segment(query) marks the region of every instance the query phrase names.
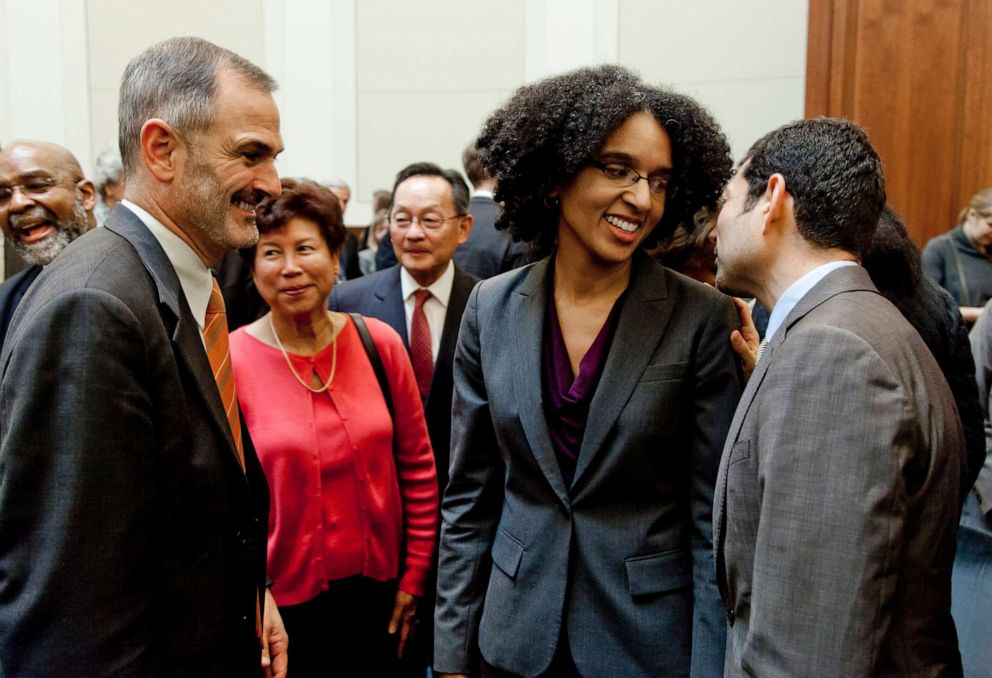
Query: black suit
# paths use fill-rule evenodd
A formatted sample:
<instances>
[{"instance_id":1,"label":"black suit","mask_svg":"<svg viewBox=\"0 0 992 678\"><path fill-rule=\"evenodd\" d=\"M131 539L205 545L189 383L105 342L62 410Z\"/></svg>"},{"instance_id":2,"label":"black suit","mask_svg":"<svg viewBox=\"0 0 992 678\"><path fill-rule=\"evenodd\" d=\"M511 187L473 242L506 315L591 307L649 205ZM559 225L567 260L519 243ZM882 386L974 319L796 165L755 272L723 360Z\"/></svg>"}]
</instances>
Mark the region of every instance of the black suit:
<instances>
[{"instance_id":1,"label":"black suit","mask_svg":"<svg viewBox=\"0 0 992 678\"><path fill-rule=\"evenodd\" d=\"M12 322L0 361L0 665L5 676L246 676L259 674L260 655L255 628L256 598L264 592L268 490L247 431L243 429L247 475L242 471L202 341L172 264L148 228L124 206L112 211L108 225L72 242L33 284Z\"/></svg>"},{"instance_id":2,"label":"black suit","mask_svg":"<svg viewBox=\"0 0 992 678\"><path fill-rule=\"evenodd\" d=\"M41 266L33 265L19 272L0 284L0 348L2 348L3 341L6 336L9 324L23 296L34 282L41 270Z\"/></svg>"},{"instance_id":3,"label":"black suit","mask_svg":"<svg viewBox=\"0 0 992 678\"><path fill-rule=\"evenodd\" d=\"M425 416L436 462L440 497L447 483L450 436L452 387L452 363L462 315L469 296L478 279L463 272L456 265L454 281L448 304L431 386L425 408ZM409 351L409 341L400 278L400 266L395 266L362 278L337 284L331 294L329 306L332 310L355 312L378 319L390 325L401 337Z\"/></svg>"},{"instance_id":4,"label":"black suit","mask_svg":"<svg viewBox=\"0 0 992 678\"><path fill-rule=\"evenodd\" d=\"M473 227L467 241L459 246L454 256L455 264L464 271L481 279L486 279L524 265L528 259L528 247L525 243L513 242L507 233L496 230L495 225L500 210L499 206L491 197L476 195L471 198L469 210L473 218Z\"/></svg>"}]
</instances>

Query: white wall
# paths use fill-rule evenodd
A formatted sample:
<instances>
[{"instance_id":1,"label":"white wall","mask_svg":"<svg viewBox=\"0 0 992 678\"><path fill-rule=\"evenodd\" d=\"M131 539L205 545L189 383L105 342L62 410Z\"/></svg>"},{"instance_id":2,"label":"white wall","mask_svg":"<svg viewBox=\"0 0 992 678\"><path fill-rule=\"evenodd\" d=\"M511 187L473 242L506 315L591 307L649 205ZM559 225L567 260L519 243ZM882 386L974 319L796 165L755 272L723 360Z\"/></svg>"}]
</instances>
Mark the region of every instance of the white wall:
<instances>
[{"instance_id":1,"label":"white wall","mask_svg":"<svg viewBox=\"0 0 992 678\"><path fill-rule=\"evenodd\" d=\"M173 35L196 34L236 51L267 69L281 83L277 96L287 150L278 163L282 174L320 179L338 176L352 183L354 197L345 219L352 226L369 220L371 192L391 186L395 172L410 161L429 160L447 167L460 167L460 154L492 109L525 82L583 65L615 61L632 68L649 80L693 94L707 105L723 126L737 156L762 133L803 114L807 3L795 0L493 0L170 0L166 9L158 0L0 0L0 142L22 136L48 139L68 146L88 169L99 151L116 143L117 88L125 63L146 46Z\"/></svg>"}]
</instances>

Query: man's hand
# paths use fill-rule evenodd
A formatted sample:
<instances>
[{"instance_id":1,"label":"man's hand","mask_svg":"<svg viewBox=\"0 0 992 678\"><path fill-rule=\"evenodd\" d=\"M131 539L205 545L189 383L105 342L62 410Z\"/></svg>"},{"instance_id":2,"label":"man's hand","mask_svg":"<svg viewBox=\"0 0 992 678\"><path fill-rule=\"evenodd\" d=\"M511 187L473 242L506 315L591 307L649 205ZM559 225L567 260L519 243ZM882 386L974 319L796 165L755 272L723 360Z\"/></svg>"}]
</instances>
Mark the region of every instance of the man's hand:
<instances>
[{"instance_id":1,"label":"man's hand","mask_svg":"<svg viewBox=\"0 0 992 678\"><path fill-rule=\"evenodd\" d=\"M388 634L400 633L398 646L397 657L402 657L405 645L408 638L413 630L414 618L418 602L418 597L397 589L394 608L388 628Z\"/></svg>"},{"instance_id":2,"label":"man's hand","mask_svg":"<svg viewBox=\"0 0 992 678\"><path fill-rule=\"evenodd\" d=\"M747 303L736 297L731 297L738 310L740 328L731 332L730 341L733 349L741 361L745 382L749 379L755 367L758 347L760 343L759 336L753 322Z\"/></svg>"},{"instance_id":3,"label":"man's hand","mask_svg":"<svg viewBox=\"0 0 992 678\"><path fill-rule=\"evenodd\" d=\"M261 663L265 678L285 678L287 670L288 660L287 654L288 646L288 639L282 619L271 591L267 587L265 595L264 615L262 633L262 656Z\"/></svg>"}]
</instances>

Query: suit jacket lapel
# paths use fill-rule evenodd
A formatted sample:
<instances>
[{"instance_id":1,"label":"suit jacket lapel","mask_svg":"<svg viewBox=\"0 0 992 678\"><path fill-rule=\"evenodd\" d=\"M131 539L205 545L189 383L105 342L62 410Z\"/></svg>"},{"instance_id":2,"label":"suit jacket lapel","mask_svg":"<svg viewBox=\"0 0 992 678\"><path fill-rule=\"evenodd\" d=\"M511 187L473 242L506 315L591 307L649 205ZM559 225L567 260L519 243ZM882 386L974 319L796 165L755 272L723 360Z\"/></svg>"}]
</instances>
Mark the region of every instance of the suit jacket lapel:
<instances>
[{"instance_id":1,"label":"suit jacket lapel","mask_svg":"<svg viewBox=\"0 0 992 678\"><path fill-rule=\"evenodd\" d=\"M379 317L393 328L399 334L408 350L409 346L405 309L400 278L400 265L390 268L388 273L382 277L373 294L377 301L381 304L382 312Z\"/></svg>"},{"instance_id":2,"label":"suit jacket lapel","mask_svg":"<svg viewBox=\"0 0 992 678\"><path fill-rule=\"evenodd\" d=\"M434 395L436 385L451 382L451 367L457 342L461 319L470 294L478 280L464 273L456 266L454 270L454 281L447 305L438 354L435 364L430 393L428 397L429 402ZM446 405L450 409L450 402Z\"/></svg>"},{"instance_id":3,"label":"suit jacket lapel","mask_svg":"<svg viewBox=\"0 0 992 678\"><path fill-rule=\"evenodd\" d=\"M603 372L590 405L588 418L577 462L573 485L577 484L596 456L652 357L669 321L674 303L667 296L666 276L651 275L660 267L645 256L637 254L630 282Z\"/></svg>"},{"instance_id":4,"label":"suit jacket lapel","mask_svg":"<svg viewBox=\"0 0 992 678\"><path fill-rule=\"evenodd\" d=\"M510 299L507 331L512 348L514 371L511 377L522 427L533 455L555 493L567 508L570 502L567 489L552 445L544 413L541 364L544 321L547 307L547 276L550 260L546 259L532 266L526 278Z\"/></svg>"},{"instance_id":5,"label":"suit jacket lapel","mask_svg":"<svg viewBox=\"0 0 992 678\"><path fill-rule=\"evenodd\" d=\"M848 266L832 271L803 296L789 314L775 335L770 339L762 357L748 381L740 400L730 427L721 460L714 500L713 525L714 533L713 545L719 585L723 593L725 585L725 573L721 564L722 542L725 524L725 506L727 486L727 476L730 453L739 436L743 424L764 378L773 360L774 353L784 342L791 328L811 311L827 300L838 294L851 291L877 291L865 269L860 266Z\"/></svg>"},{"instance_id":6,"label":"suit jacket lapel","mask_svg":"<svg viewBox=\"0 0 992 678\"><path fill-rule=\"evenodd\" d=\"M166 327L170 330L175 353L193 377L204 406L219 436L224 440L229 451L229 458L241 469L230 428L204 347L198 325L192 316L175 270L158 241L138 217L128 209L119 209L113 211L105 227L129 241L154 281L159 295L159 304Z\"/></svg>"}]
</instances>

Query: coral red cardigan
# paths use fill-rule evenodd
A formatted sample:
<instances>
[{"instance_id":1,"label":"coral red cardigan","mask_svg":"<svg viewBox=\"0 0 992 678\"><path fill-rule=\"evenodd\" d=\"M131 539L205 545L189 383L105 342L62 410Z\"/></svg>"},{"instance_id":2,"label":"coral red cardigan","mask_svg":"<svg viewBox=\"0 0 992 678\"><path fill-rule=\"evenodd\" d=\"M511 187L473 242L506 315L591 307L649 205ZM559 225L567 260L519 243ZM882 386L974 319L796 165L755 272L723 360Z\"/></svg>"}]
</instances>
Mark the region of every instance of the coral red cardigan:
<instances>
[{"instance_id":1,"label":"coral red cardigan","mask_svg":"<svg viewBox=\"0 0 992 678\"><path fill-rule=\"evenodd\" d=\"M325 393L312 394L294 378L280 350L258 341L243 328L231 334L230 345L238 399L271 490L272 504L269 521L268 572L274 582L272 591L279 605L300 604L326 590L328 581L359 575L382 581L400 576L399 589L414 595L422 595L436 542L438 505L435 465L415 378L403 341L388 325L371 318L366 321L386 369L396 411L397 449L393 452L393 422L356 330L350 318L338 337L336 375ZM315 366L323 381L331 370L332 346L312 358L289 354L297 374L306 379ZM405 536L405 559L400 569L400 547Z\"/></svg>"}]
</instances>

